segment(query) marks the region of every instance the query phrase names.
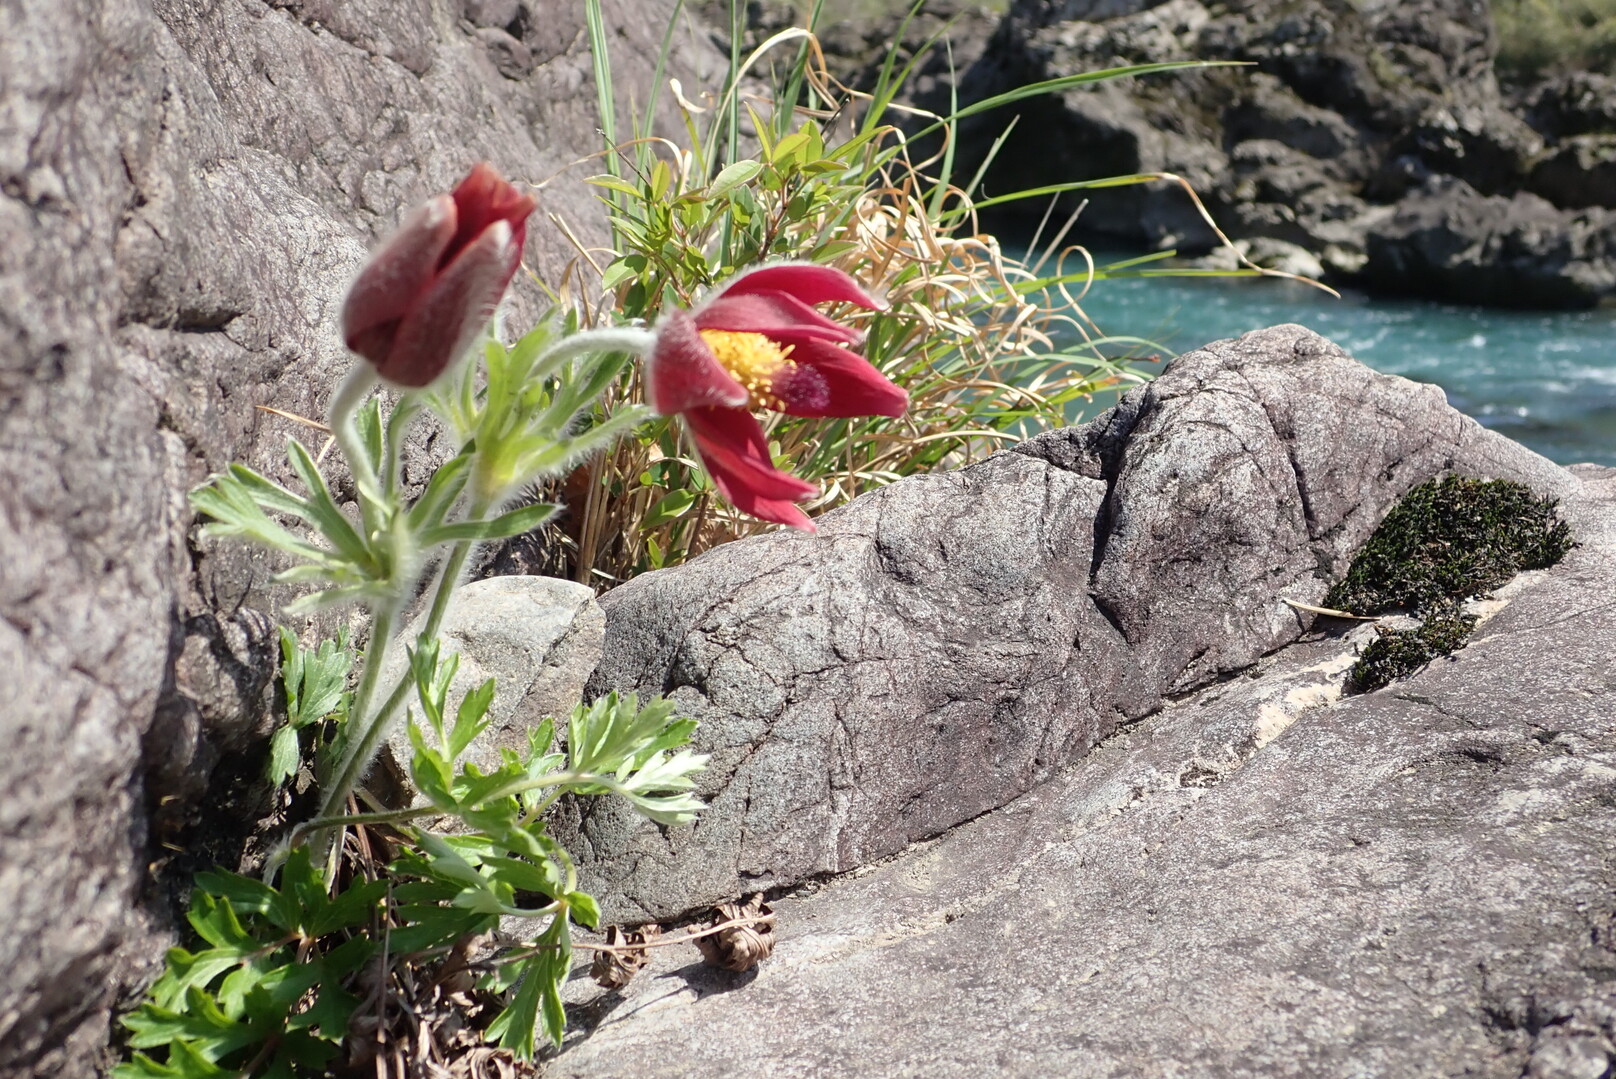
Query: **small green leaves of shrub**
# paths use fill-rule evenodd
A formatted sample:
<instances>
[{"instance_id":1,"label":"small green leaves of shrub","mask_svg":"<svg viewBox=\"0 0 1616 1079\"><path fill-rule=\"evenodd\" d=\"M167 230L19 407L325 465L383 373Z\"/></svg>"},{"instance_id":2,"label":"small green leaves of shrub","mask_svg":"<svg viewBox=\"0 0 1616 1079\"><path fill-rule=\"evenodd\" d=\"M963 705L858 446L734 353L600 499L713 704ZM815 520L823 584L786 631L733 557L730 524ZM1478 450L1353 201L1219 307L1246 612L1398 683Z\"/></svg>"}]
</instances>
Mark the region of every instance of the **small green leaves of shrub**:
<instances>
[{"instance_id":1,"label":"small green leaves of shrub","mask_svg":"<svg viewBox=\"0 0 1616 1079\"><path fill-rule=\"evenodd\" d=\"M1507 582L1520 571L1553 565L1573 546L1569 528L1555 513L1556 500L1536 497L1526 486L1508 481L1484 481L1450 476L1417 486L1389 513L1355 557L1347 575L1328 592L1323 605L1364 615L1399 609L1417 611L1483 594Z\"/></svg>"},{"instance_id":2,"label":"small green leaves of shrub","mask_svg":"<svg viewBox=\"0 0 1616 1079\"><path fill-rule=\"evenodd\" d=\"M1573 544L1569 528L1555 513L1556 500L1536 497L1526 486L1508 481L1486 481L1449 476L1417 486L1393 508L1355 557L1347 575L1326 594L1324 605L1366 615L1406 609L1423 617L1423 624L1412 630L1380 630L1351 671L1352 684L1358 691L1373 691L1411 673L1440 656L1453 653L1465 643L1477 619L1460 611L1460 603L1504 584L1522 570L1545 568L1558 562Z\"/></svg>"},{"instance_id":3,"label":"small green leaves of shrub","mask_svg":"<svg viewBox=\"0 0 1616 1079\"><path fill-rule=\"evenodd\" d=\"M1351 671L1351 683L1360 692L1370 692L1416 671L1437 657L1451 654L1464 644L1476 623L1476 617L1452 609L1430 613L1419 627L1411 630L1380 629L1376 638L1363 651Z\"/></svg>"},{"instance_id":4,"label":"small green leaves of shrub","mask_svg":"<svg viewBox=\"0 0 1616 1079\"><path fill-rule=\"evenodd\" d=\"M296 772L305 747L300 745L300 732L318 730L318 725L329 719L339 721L346 716L351 696L346 689L348 676L354 661L345 628L335 641L325 639L313 650L303 649L289 629L280 627L281 673L287 719L286 725L276 730L271 740L269 780L277 785L285 782Z\"/></svg>"}]
</instances>

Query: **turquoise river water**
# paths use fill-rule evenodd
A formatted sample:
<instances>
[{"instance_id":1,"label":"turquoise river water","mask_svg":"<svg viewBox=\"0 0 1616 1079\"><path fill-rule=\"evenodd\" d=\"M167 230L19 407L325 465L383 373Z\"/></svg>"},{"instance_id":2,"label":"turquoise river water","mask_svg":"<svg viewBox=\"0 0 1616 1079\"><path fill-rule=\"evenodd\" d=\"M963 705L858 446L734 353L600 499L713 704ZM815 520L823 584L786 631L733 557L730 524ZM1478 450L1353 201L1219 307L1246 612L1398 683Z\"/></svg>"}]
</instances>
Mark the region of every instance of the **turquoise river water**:
<instances>
[{"instance_id":1,"label":"turquoise river water","mask_svg":"<svg viewBox=\"0 0 1616 1079\"><path fill-rule=\"evenodd\" d=\"M1375 299L1350 293L1340 299L1296 283L1270 280L1153 277L1096 281L1082 305L1104 332L1146 338L1175 355L1205 343L1283 322L1298 322L1337 342L1358 359L1379 370L1438 385L1458 409L1560 463L1591 462L1616 466L1616 311L1524 312L1464 307L1416 301Z\"/></svg>"}]
</instances>

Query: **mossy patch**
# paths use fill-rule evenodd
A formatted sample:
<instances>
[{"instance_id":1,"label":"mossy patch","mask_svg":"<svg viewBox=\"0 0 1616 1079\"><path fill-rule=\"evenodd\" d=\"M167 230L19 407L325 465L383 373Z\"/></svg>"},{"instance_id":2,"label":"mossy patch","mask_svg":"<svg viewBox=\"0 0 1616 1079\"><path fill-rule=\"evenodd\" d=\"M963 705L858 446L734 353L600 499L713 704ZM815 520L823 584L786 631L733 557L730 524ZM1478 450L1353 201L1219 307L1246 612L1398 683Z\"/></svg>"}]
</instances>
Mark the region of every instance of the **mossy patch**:
<instances>
[{"instance_id":1,"label":"mossy patch","mask_svg":"<svg viewBox=\"0 0 1616 1079\"><path fill-rule=\"evenodd\" d=\"M1484 481L1451 476L1415 487L1388 515L1357 554L1345 577L1326 594L1324 605L1361 614L1377 614L1402 609L1420 612L1444 602L1455 602L1491 591L1526 569L1544 568L1556 564L1573 545L1569 528L1555 513L1556 500L1536 497L1527 486L1508 481Z\"/></svg>"},{"instance_id":2,"label":"mossy patch","mask_svg":"<svg viewBox=\"0 0 1616 1079\"><path fill-rule=\"evenodd\" d=\"M1460 603L1502 585L1523 570L1545 568L1558 562L1574 543L1568 526L1557 517L1555 499L1536 497L1527 486L1508 481L1486 481L1449 476L1414 488L1387 516L1357 554L1345 577L1326 594L1325 606L1368 615L1404 610L1424 618L1419 629L1401 631L1381 630L1352 670L1353 685L1365 691L1377 688L1463 646L1476 620L1460 611Z\"/></svg>"},{"instance_id":3,"label":"mossy patch","mask_svg":"<svg viewBox=\"0 0 1616 1079\"><path fill-rule=\"evenodd\" d=\"M1476 624L1476 617L1453 609L1430 613L1419 627L1411 630L1378 629L1378 635L1363 651L1351 671L1352 684L1358 691L1367 692L1381 688L1396 679L1407 676L1439 656L1451 654L1464 644Z\"/></svg>"}]
</instances>

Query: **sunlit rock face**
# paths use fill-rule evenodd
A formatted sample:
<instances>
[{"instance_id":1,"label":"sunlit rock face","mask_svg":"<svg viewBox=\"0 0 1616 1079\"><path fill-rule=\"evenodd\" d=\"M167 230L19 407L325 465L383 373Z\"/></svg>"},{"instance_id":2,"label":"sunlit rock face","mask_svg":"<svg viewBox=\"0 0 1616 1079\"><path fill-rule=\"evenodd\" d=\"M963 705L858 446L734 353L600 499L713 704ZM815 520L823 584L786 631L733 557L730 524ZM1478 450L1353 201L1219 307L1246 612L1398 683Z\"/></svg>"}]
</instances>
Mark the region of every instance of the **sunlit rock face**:
<instances>
[{"instance_id":1,"label":"sunlit rock face","mask_svg":"<svg viewBox=\"0 0 1616 1079\"><path fill-rule=\"evenodd\" d=\"M708 891L771 888L777 939L772 957L742 976L698 966L686 949L665 948L620 992L573 984L573 1029L549 1073L569 1078L764 1075L1378 1075L1606 1075L1616 1057L1616 1019L1610 996L1616 892L1609 840L1616 828L1616 468L1554 466L1451 412L1436 391L1370 373L1300 327L1277 327L1190 353L1094 425L1048 435L962 472L901 483L821 519L823 548L784 537L745 541L609 594L606 677L667 688L704 720L713 805L695 831L636 836L600 873L644 914ZM1386 509L1423 477L1448 472L1519 480L1554 498L1577 543L1556 566L1516 576L1475 609L1481 621L1465 647L1375 692L1352 693L1348 674L1374 627L1299 614L1287 603L1334 579ZM886 853L877 864L826 879L823 874ZM1026 794L986 809L1025 780ZM904 846L951 819L941 836Z\"/></svg>"},{"instance_id":2,"label":"sunlit rock face","mask_svg":"<svg viewBox=\"0 0 1616 1079\"><path fill-rule=\"evenodd\" d=\"M966 469L905 479L822 517L816 538L775 534L731 544L679 568L644 575L606 594L605 655L589 689L669 693L701 725L696 744L713 758L701 781L711 806L693 826L668 830L646 826L607 799L577 804L560 832L612 920L662 919L735 895L856 869L1003 805L1087 754L1112 733L1194 688L1231 676L1299 637L1314 620L1285 600L1316 605L1390 507L1411 488L1447 471L1518 480L1551 496L1572 484L1567 472L1453 411L1438 389L1375 373L1308 329L1283 325L1191 352L1087 426L1048 433Z\"/></svg>"}]
</instances>

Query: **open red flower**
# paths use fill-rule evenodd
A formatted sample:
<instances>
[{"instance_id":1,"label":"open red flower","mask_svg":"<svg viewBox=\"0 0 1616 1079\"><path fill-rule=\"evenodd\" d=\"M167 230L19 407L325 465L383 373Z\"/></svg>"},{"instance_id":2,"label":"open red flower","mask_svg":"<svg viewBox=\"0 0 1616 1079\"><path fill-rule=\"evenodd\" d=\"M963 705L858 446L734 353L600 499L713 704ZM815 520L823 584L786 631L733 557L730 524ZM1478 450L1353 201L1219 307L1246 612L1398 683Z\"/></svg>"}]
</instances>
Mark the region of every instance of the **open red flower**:
<instances>
[{"instance_id":1,"label":"open red flower","mask_svg":"<svg viewBox=\"0 0 1616 1079\"><path fill-rule=\"evenodd\" d=\"M808 264L776 264L738 275L691 311L673 310L658 323L646 366L649 402L659 414L683 416L702 462L720 492L742 513L812 532L815 526L795 503L814 495L815 487L774 467L759 422L747 409L760 407L804 417L900 416L907 406L908 396L853 349L861 335L813 309L814 303L843 302L870 308L881 308L851 277L833 268Z\"/></svg>"},{"instance_id":2,"label":"open red flower","mask_svg":"<svg viewBox=\"0 0 1616 1079\"><path fill-rule=\"evenodd\" d=\"M384 380L407 389L429 385L464 353L488 321L520 263L528 219L536 200L502 179L487 162L477 164L451 194L440 195L419 206L369 260L350 289L341 315L346 346L369 361Z\"/></svg>"}]
</instances>

